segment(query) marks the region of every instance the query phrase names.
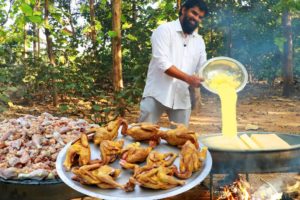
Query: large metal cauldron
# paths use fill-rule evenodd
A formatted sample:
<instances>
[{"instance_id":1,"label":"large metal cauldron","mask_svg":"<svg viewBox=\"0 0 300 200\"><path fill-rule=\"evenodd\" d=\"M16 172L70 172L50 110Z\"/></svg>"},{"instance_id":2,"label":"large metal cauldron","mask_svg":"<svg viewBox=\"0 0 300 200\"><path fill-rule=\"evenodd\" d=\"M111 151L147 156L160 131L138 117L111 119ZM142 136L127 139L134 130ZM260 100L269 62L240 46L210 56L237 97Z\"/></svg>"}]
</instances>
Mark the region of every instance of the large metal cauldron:
<instances>
[{"instance_id":1,"label":"large metal cauldron","mask_svg":"<svg viewBox=\"0 0 300 200\"><path fill-rule=\"evenodd\" d=\"M72 198L80 197L84 196L66 185L59 179L53 180L45 180L41 181L35 180L7 180L0 178L0 188L1 200L68 200Z\"/></svg>"},{"instance_id":2,"label":"large metal cauldron","mask_svg":"<svg viewBox=\"0 0 300 200\"><path fill-rule=\"evenodd\" d=\"M292 146L290 149L266 150L250 150L246 151L234 150L227 150L215 148L208 148L211 154L213 159L213 164L211 172L213 174L225 174L233 172L238 173L261 173L284 172L300 172L300 135L295 135L279 133L271 133L275 134L288 143ZM259 134L272 134L269 132L241 132L237 134L239 135L246 134L250 136L252 133ZM210 134L206 135L200 136L200 140L209 137L215 136L219 136L222 134Z\"/></svg>"}]
</instances>

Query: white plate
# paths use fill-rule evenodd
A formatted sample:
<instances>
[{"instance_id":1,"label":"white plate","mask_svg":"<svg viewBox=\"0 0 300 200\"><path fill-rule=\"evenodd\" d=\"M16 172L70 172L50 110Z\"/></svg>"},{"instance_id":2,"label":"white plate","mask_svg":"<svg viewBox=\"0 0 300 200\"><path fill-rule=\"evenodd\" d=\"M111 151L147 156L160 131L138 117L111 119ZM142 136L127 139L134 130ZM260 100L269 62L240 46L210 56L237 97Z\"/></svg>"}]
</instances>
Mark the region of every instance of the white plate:
<instances>
[{"instance_id":1,"label":"white plate","mask_svg":"<svg viewBox=\"0 0 300 200\"><path fill-rule=\"evenodd\" d=\"M155 199L161 199L180 194L194 187L198 184L204 180L209 173L211 169L212 165L212 161L211 154L207 151L207 156L203 166L201 170L197 172L193 173L192 177L186 180L186 184L185 185L166 190L156 190L139 187L138 184L133 192L126 192L120 189L103 189L93 186L83 185L71 179L74 175L70 172L66 171L63 166L67 150L72 143L68 143L60 152L57 158L56 165L56 169L59 176L65 184L77 191L86 195L97 198L117 200L125 200L132 199L136 200ZM113 166L111 167L122 169L122 170L122 172L116 181L122 184L124 184L128 182L130 176L132 176L132 172L128 170L123 170L119 164L119 160L117 160L109 166ZM179 156L180 149L169 145L162 139L161 142L154 150L161 152L176 152ZM100 159L100 153L99 148L92 143L90 143L91 149L91 159ZM117 139L125 139L124 148L129 144L134 142L129 136L125 137L120 134L120 131ZM177 157L174 163L179 168L179 157ZM141 146L147 147L148 145L147 143L141 142Z\"/></svg>"}]
</instances>

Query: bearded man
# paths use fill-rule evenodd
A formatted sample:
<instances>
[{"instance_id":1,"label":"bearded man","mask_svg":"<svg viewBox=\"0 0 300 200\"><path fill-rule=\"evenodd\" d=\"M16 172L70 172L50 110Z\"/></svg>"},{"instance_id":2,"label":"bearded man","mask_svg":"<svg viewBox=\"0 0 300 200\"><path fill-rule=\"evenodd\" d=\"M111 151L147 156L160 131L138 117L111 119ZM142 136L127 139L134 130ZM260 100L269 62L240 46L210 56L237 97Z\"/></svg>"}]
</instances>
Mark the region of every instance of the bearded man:
<instances>
[{"instance_id":1,"label":"bearded man","mask_svg":"<svg viewBox=\"0 0 300 200\"><path fill-rule=\"evenodd\" d=\"M206 53L204 40L197 32L198 25L207 14L208 10L206 4L201 0L187 0L181 7L179 14L179 18L177 20L160 25L153 33L151 38L152 48L152 57L149 65L146 82L140 107L140 115L139 122L146 122L157 123L163 113L166 112L171 122L182 123L188 126L191 112L191 101L188 86L198 88L203 80L202 78L195 75L199 70L206 60Z\"/></svg>"}]
</instances>

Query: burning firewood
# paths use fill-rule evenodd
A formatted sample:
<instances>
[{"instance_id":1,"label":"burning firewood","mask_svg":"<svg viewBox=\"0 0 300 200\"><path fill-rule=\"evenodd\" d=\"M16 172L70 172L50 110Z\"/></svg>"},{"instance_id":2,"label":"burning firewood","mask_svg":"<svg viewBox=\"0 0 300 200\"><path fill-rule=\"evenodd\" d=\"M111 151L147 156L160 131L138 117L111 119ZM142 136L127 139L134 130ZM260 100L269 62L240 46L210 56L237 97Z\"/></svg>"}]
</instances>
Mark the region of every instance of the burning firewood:
<instances>
[{"instance_id":1,"label":"burning firewood","mask_svg":"<svg viewBox=\"0 0 300 200\"><path fill-rule=\"evenodd\" d=\"M217 199L220 200L250 200L250 184L241 177L238 178L238 179L231 184L223 187L220 189L223 189L219 198Z\"/></svg>"}]
</instances>

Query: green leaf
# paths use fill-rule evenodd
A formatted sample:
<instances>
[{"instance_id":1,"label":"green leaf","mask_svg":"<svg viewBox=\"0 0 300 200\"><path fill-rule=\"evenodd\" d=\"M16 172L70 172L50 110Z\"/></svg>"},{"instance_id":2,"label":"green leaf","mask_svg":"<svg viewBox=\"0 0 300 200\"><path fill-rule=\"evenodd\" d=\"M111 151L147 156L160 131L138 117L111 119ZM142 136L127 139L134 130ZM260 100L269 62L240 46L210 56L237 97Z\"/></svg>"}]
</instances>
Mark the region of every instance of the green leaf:
<instances>
[{"instance_id":1,"label":"green leaf","mask_svg":"<svg viewBox=\"0 0 300 200\"><path fill-rule=\"evenodd\" d=\"M76 56L70 56L68 57L71 62L73 62L76 58Z\"/></svg>"},{"instance_id":2,"label":"green leaf","mask_svg":"<svg viewBox=\"0 0 300 200\"><path fill-rule=\"evenodd\" d=\"M282 37L276 37L274 40L274 42L279 49L280 52L283 52L284 43L286 42L286 38Z\"/></svg>"},{"instance_id":3,"label":"green leaf","mask_svg":"<svg viewBox=\"0 0 300 200\"><path fill-rule=\"evenodd\" d=\"M116 37L117 35L118 34L114 31L108 31L108 35L112 38Z\"/></svg>"},{"instance_id":4,"label":"green leaf","mask_svg":"<svg viewBox=\"0 0 300 200\"><path fill-rule=\"evenodd\" d=\"M33 11L33 15L38 15L38 16L42 15L42 12L40 11Z\"/></svg>"},{"instance_id":5,"label":"green leaf","mask_svg":"<svg viewBox=\"0 0 300 200\"><path fill-rule=\"evenodd\" d=\"M134 36L130 34L129 34L125 37L132 41L137 41L138 40L137 37Z\"/></svg>"},{"instance_id":6,"label":"green leaf","mask_svg":"<svg viewBox=\"0 0 300 200\"><path fill-rule=\"evenodd\" d=\"M43 20L41 16L35 15L34 16L30 16L28 17L31 22L36 23L41 23Z\"/></svg>"},{"instance_id":7,"label":"green leaf","mask_svg":"<svg viewBox=\"0 0 300 200\"><path fill-rule=\"evenodd\" d=\"M58 60L59 60L60 63L64 64L65 62L65 57L64 56L60 56Z\"/></svg>"},{"instance_id":8,"label":"green leaf","mask_svg":"<svg viewBox=\"0 0 300 200\"><path fill-rule=\"evenodd\" d=\"M44 27L50 30L54 29L53 28L53 26L49 24L44 24Z\"/></svg>"},{"instance_id":9,"label":"green leaf","mask_svg":"<svg viewBox=\"0 0 300 200\"><path fill-rule=\"evenodd\" d=\"M52 13L52 15L51 16L55 19L61 24L63 24L63 22L62 17L60 13Z\"/></svg>"},{"instance_id":10,"label":"green leaf","mask_svg":"<svg viewBox=\"0 0 300 200\"><path fill-rule=\"evenodd\" d=\"M108 113L112 110L110 108L106 108L102 111L106 112L104 113Z\"/></svg>"},{"instance_id":11,"label":"green leaf","mask_svg":"<svg viewBox=\"0 0 300 200\"><path fill-rule=\"evenodd\" d=\"M121 15L121 22L124 23L127 21L126 16L125 15Z\"/></svg>"},{"instance_id":12,"label":"green leaf","mask_svg":"<svg viewBox=\"0 0 300 200\"><path fill-rule=\"evenodd\" d=\"M16 92L18 89L15 87L8 87L7 90L12 92Z\"/></svg>"},{"instance_id":13,"label":"green leaf","mask_svg":"<svg viewBox=\"0 0 300 200\"><path fill-rule=\"evenodd\" d=\"M92 106L93 110L98 111L100 111L101 107L98 105L94 105Z\"/></svg>"},{"instance_id":14,"label":"green leaf","mask_svg":"<svg viewBox=\"0 0 300 200\"><path fill-rule=\"evenodd\" d=\"M30 5L23 3L23 5L22 3L20 7L22 11L26 16L32 16L33 12L33 10Z\"/></svg>"},{"instance_id":15,"label":"green leaf","mask_svg":"<svg viewBox=\"0 0 300 200\"><path fill-rule=\"evenodd\" d=\"M99 21L95 21L95 30L98 31L102 29L102 26L100 22Z\"/></svg>"},{"instance_id":16,"label":"green leaf","mask_svg":"<svg viewBox=\"0 0 300 200\"><path fill-rule=\"evenodd\" d=\"M90 26L86 26L85 28L84 26L84 30L83 28L82 33L85 33L83 34L91 32L91 27Z\"/></svg>"},{"instance_id":17,"label":"green leaf","mask_svg":"<svg viewBox=\"0 0 300 200\"><path fill-rule=\"evenodd\" d=\"M130 24L127 22L126 22L122 25L122 29L128 29L132 27L132 24Z\"/></svg>"},{"instance_id":18,"label":"green leaf","mask_svg":"<svg viewBox=\"0 0 300 200\"><path fill-rule=\"evenodd\" d=\"M59 106L59 110L62 112L64 112L68 110L69 108L70 107L66 104L60 104Z\"/></svg>"},{"instance_id":19,"label":"green leaf","mask_svg":"<svg viewBox=\"0 0 300 200\"><path fill-rule=\"evenodd\" d=\"M1 113L7 110L7 107L5 107L2 105L0 105L0 111Z\"/></svg>"},{"instance_id":20,"label":"green leaf","mask_svg":"<svg viewBox=\"0 0 300 200\"><path fill-rule=\"evenodd\" d=\"M0 94L0 100L4 102L8 103L10 100L8 96L4 94Z\"/></svg>"}]
</instances>

